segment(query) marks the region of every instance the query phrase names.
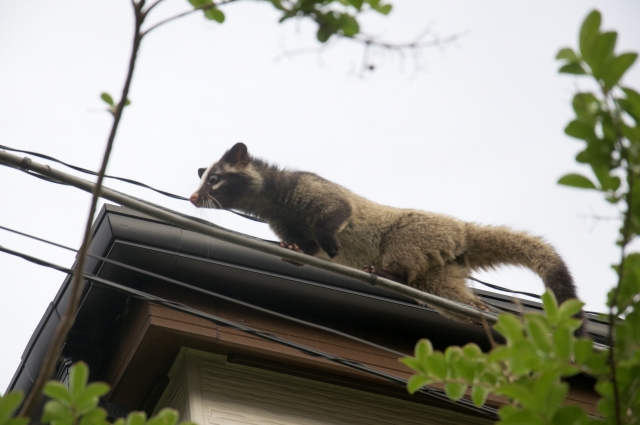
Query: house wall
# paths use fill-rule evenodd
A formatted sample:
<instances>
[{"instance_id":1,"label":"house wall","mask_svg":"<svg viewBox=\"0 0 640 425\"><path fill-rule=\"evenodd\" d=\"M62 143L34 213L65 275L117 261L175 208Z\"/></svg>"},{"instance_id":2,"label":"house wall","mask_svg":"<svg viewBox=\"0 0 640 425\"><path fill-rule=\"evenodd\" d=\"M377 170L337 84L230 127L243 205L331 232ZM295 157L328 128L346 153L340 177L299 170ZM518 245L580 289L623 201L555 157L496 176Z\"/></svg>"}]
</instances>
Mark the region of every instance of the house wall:
<instances>
[{"instance_id":1,"label":"house wall","mask_svg":"<svg viewBox=\"0 0 640 425\"><path fill-rule=\"evenodd\" d=\"M200 425L221 424L319 425L332 424L340 425L375 424L489 424L491 421L420 404L325 383L235 364L228 363L225 356L183 348L174 363L169 375L170 383L159 401L156 412L164 407L172 407L180 412L181 420L192 421Z\"/></svg>"}]
</instances>

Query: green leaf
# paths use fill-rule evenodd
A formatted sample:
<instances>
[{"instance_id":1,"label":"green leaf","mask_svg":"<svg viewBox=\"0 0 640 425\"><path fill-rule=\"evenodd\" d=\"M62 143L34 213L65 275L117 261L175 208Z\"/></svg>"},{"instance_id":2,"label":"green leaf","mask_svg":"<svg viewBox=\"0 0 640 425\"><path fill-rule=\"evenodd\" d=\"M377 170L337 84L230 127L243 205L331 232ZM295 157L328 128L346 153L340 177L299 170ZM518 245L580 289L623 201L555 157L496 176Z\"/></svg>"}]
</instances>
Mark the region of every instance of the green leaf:
<instances>
[{"instance_id":1,"label":"green leaf","mask_svg":"<svg viewBox=\"0 0 640 425\"><path fill-rule=\"evenodd\" d=\"M524 407L531 408L535 408L536 404L536 399L532 392L527 388L521 384L517 384L506 385L497 389L496 389L495 393L501 395L507 396L513 400L519 401Z\"/></svg>"},{"instance_id":2,"label":"green leaf","mask_svg":"<svg viewBox=\"0 0 640 425\"><path fill-rule=\"evenodd\" d=\"M392 9L392 5L390 4L384 4L386 5L382 5L376 8L377 9L375 10L384 15L388 15L391 11Z\"/></svg>"},{"instance_id":3,"label":"green leaf","mask_svg":"<svg viewBox=\"0 0 640 425\"><path fill-rule=\"evenodd\" d=\"M409 380L407 384L407 389L410 394L414 394L418 390L424 386L432 382L429 378L421 375L413 375Z\"/></svg>"},{"instance_id":4,"label":"green leaf","mask_svg":"<svg viewBox=\"0 0 640 425\"><path fill-rule=\"evenodd\" d=\"M475 405L479 407L483 406L486 401L488 395L490 391L488 389L480 387L473 387L472 392L472 400Z\"/></svg>"},{"instance_id":5,"label":"green leaf","mask_svg":"<svg viewBox=\"0 0 640 425\"><path fill-rule=\"evenodd\" d=\"M453 383L447 383L445 386L445 392L451 400L456 401L462 398L466 390L467 386L468 385Z\"/></svg>"},{"instance_id":6,"label":"green leaf","mask_svg":"<svg viewBox=\"0 0 640 425\"><path fill-rule=\"evenodd\" d=\"M471 359L467 357L463 356L456 359L453 363L453 367L455 371L457 376L461 378L470 383L474 383L473 382L475 374L476 363Z\"/></svg>"},{"instance_id":7,"label":"green leaf","mask_svg":"<svg viewBox=\"0 0 640 425\"><path fill-rule=\"evenodd\" d=\"M543 421L535 416L534 412L527 410L523 410L517 411L517 410L507 417L503 417L503 420L499 421L499 425L544 425ZM502 411L506 409L503 407L500 411L502 418Z\"/></svg>"},{"instance_id":8,"label":"green leaf","mask_svg":"<svg viewBox=\"0 0 640 425\"><path fill-rule=\"evenodd\" d=\"M543 303L543 307L546 314L549 320L553 324L557 324L557 311L558 309L557 300L555 296L551 290L547 289L544 293L541 298Z\"/></svg>"},{"instance_id":9,"label":"green leaf","mask_svg":"<svg viewBox=\"0 0 640 425\"><path fill-rule=\"evenodd\" d=\"M640 94L634 90L629 88L622 88L623 92L627 95L627 99L620 99L619 101L621 105L626 112L633 117L636 123L640 123Z\"/></svg>"},{"instance_id":10,"label":"green leaf","mask_svg":"<svg viewBox=\"0 0 640 425\"><path fill-rule=\"evenodd\" d=\"M89 372L88 367L84 362L80 361L71 366L70 371L70 381L69 379L70 392L72 399L77 399L81 393L85 390L88 379Z\"/></svg>"},{"instance_id":11,"label":"green leaf","mask_svg":"<svg viewBox=\"0 0 640 425\"><path fill-rule=\"evenodd\" d=\"M468 343L462 348L464 355L468 357L469 358L476 358L481 356L482 355L482 351L477 344L473 343Z\"/></svg>"},{"instance_id":12,"label":"green leaf","mask_svg":"<svg viewBox=\"0 0 640 425\"><path fill-rule=\"evenodd\" d=\"M74 420L74 416L69 407L64 406L60 403L54 400L51 400L46 403L44 407L42 418L41 420L46 423L49 422L54 421L58 424L63 425L68 425L72 424Z\"/></svg>"},{"instance_id":13,"label":"green leaf","mask_svg":"<svg viewBox=\"0 0 640 425\"><path fill-rule=\"evenodd\" d=\"M565 59L572 63L580 62L580 59L573 49L569 48L563 48L557 53L556 58L556 59L560 60Z\"/></svg>"},{"instance_id":14,"label":"green leaf","mask_svg":"<svg viewBox=\"0 0 640 425\"><path fill-rule=\"evenodd\" d=\"M570 318L579 313L584 305L584 303L576 299L570 299L564 302L563 302L558 311L558 319L560 323Z\"/></svg>"},{"instance_id":15,"label":"green leaf","mask_svg":"<svg viewBox=\"0 0 640 425\"><path fill-rule=\"evenodd\" d=\"M399 361L411 369L420 373L424 372L426 370L423 362L421 362L418 360L412 357L405 357L400 359L399 360Z\"/></svg>"},{"instance_id":16,"label":"green leaf","mask_svg":"<svg viewBox=\"0 0 640 425\"><path fill-rule=\"evenodd\" d=\"M207 5L212 4L212 0L189 0L189 3L195 8L201 8Z\"/></svg>"},{"instance_id":17,"label":"green leaf","mask_svg":"<svg viewBox=\"0 0 640 425\"><path fill-rule=\"evenodd\" d=\"M553 335L554 347L557 358L567 361L570 359L572 352L572 344L573 340L571 331L567 327L561 326L556 329Z\"/></svg>"},{"instance_id":18,"label":"green leaf","mask_svg":"<svg viewBox=\"0 0 640 425\"><path fill-rule=\"evenodd\" d=\"M114 102L113 99L108 93L104 92L103 92L100 97L106 103L111 106L114 106Z\"/></svg>"},{"instance_id":19,"label":"green leaf","mask_svg":"<svg viewBox=\"0 0 640 425\"><path fill-rule=\"evenodd\" d=\"M12 416L14 412L20 405L23 399L23 394L19 390L14 392L7 392L4 396L0 396L0 423L8 419Z\"/></svg>"},{"instance_id":20,"label":"green leaf","mask_svg":"<svg viewBox=\"0 0 640 425\"><path fill-rule=\"evenodd\" d=\"M444 380L447 376L447 363L444 356L442 352L435 352L425 360L425 367L427 371L439 379Z\"/></svg>"},{"instance_id":21,"label":"green leaf","mask_svg":"<svg viewBox=\"0 0 640 425\"><path fill-rule=\"evenodd\" d=\"M108 384L104 383L91 383L87 388L76 400L76 410L79 414L83 414L93 409L95 409L99 401L99 397L104 395L109 392L110 388Z\"/></svg>"},{"instance_id":22,"label":"green leaf","mask_svg":"<svg viewBox=\"0 0 640 425\"><path fill-rule=\"evenodd\" d=\"M169 408L164 408L155 416L151 418L147 421L146 425L175 425L178 420L179 416L178 412L176 410Z\"/></svg>"},{"instance_id":23,"label":"green leaf","mask_svg":"<svg viewBox=\"0 0 640 425\"><path fill-rule=\"evenodd\" d=\"M577 93L572 100L572 106L579 120L590 125L591 128L594 128L596 123L596 116L600 110L600 102L597 97L590 93Z\"/></svg>"},{"instance_id":24,"label":"green leaf","mask_svg":"<svg viewBox=\"0 0 640 425\"><path fill-rule=\"evenodd\" d=\"M555 382L551 387L546 395L546 402L543 407L545 412L548 416L554 415L555 413L560 407L564 401L569 391L569 387L567 383Z\"/></svg>"},{"instance_id":25,"label":"green leaf","mask_svg":"<svg viewBox=\"0 0 640 425\"><path fill-rule=\"evenodd\" d=\"M597 189L594 183L586 177L575 173L565 175L558 180L558 184L564 185L572 187L590 189Z\"/></svg>"},{"instance_id":26,"label":"green leaf","mask_svg":"<svg viewBox=\"0 0 640 425\"><path fill-rule=\"evenodd\" d=\"M67 386L58 381L50 381L45 384L43 391L43 393L49 397L58 401L64 402L64 404L71 404L71 397Z\"/></svg>"},{"instance_id":27,"label":"green leaf","mask_svg":"<svg viewBox=\"0 0 640 425\"><path fill-rule=\"evenodd\" d=\"M601 14L596 10L594 10L586 17L580 30L579 41L580 52L585 59L589 58L590 51L593 43L599 35L599 30L601 23Z\"/></svg>"},{"instance_id":28,"label":"green leaf","mask_svg":"<svg viewBox=\"0 0 640 425\"><path fill-rule=\"evenodd\" d=\"M599 395L606 397L609 396L613 396L614 390L614 389L613 385L611 381L601 381L597 383L596 382L595 389Z\"/></svg>"},{"instance_id":29,"label":"green leaf","mask_svg":"<svg viewBox=\"0 0 640 425\"><path fill-rule=\"evenodd\" d=\"M532 318L527 318L526 324L528 333L531 337L534 344L538 349L548 354L552 349L550 338L548 331L539 321Z\"/></svg>"},{"instance_id":30,"label":"green leaf","mask_svg":"<svg viewBox=\"0 0 640 425\"><path fill-rule=\"evenodd\" d=\"M347 37L351 37L359 33L360 29L358 22L355 18L347 14L342 14L340 20L340 29L343 35Z\"/></svg>"},{"instance_id":31,"label":"green leaf","mask_svg":"<svg viewBox=\"0 0 640 425\"><path fill-rule=\"evenodd\" d=\"M30 418L26 418L21 417L17 418L13 418L6 421L3 425L28 425L30 422Z\"/></svg>"},{"instance_id":32,"label":"green leaf","mask_svg":"<svg viewBox=\"0 0 640 425\"><path fill-rule=\"evenodd\" d=\"M362 0L348 0L348 3L355 7L355 8L359 10L362 8L364 1Z\"/></svg>"},{"instance_id":33,"label":"green leaf","mask_svg":"<svg viewBox=\"0 0 640 425\"><path fill-rule=\"evenodd\" d=\"M506 360L509 356L509 350L506 346L500 345L491 350L487 358L489 362L494 362Z\"/></svg>"},{"instance_id":34,"label":"green leaf","mask_svg":"<svg viewBox=\"0 0 640 425\"><path fill-rule=\"evenodd\" d=\"M331 27L324 25L320 25L317 32L317 39L322 43L326 42L335 32Z\"/></svg>"},{"instance_id":35,"label":"green leaf","mask_svg":"<svg viewBox=\"0 0 640 425\"><path fill-rule=\"evenodd\" d=\"M595 139L596 137L593 125L588 124L583 121L579 120L574 120L568 124L564 131L568 135L575 138L583 140L588 141Z\"/></svg>"},{"instance_id":36,"label":"green leaf","mask_svg":"<svg viewBox=\"0 0 640 425\"><path fill-rule=\"evenodd\" d=\"M223 23L225 19L225 17L224 13L220 10L216 8L211 8L204 10L204 14L207 19L215 21L219 23Z\"/></svg>"},{"instance_id":37,"label":"green leaf","mask_svg":"<svg viewBox=\"0 0 640 425\"><path fill-rule=\"evenodd\" d=\"M607 68L608 63L613 57L613 53L617 37L617 32L607 32L602 34L601 34L595 39L591 48L588 63L592 70L595 77L600 78L602 71Z\"/></svg>"},{"instance_id":38,"label":"green leaf","mask_svg":"<svg viewBox=\"0 0 640 425\"><path fill-rule=\"evenodd\" d=\"M144 425L146 421L146 414L147 413L134 411L134 412L129 413L126 419L126 425Z\"/></svg>"},{"instance_id":39,"label":"green leaf","mask_svg":"<svg viewBox=\"0 0 640 425\"><path fill-rule=\"evenodd\" d=\"M79 425L109 425L106 419L107 415L106 411L101 408L96 408L89 411L83 415L80 421Z\"/></svg>"},{"instance_id":40,"label":"green leaf","mask_svg":"<svg viewBox=\"0 0 640 425\"><path fill-rule=\"evenodd\" d=\"M552 422L553 425L577 425L585 423L587 419L587 415L585 411L581 408L577 406L568 406L560 408L553 417Z\"/></svg>"},{"instance_id":41,"label":"green leaf","mask_svg":"<svg viewBox=\"0 0 640 425\"><path fill-rule=\"evenodd\" d=\"M615 416L615 412L616 410L614 401L611 399L605 398L601 398L597 403L597 408L600 413L606 417L613 417Z\"/></svg>"},{"instance_id":42,"label":"green leaf","mask_svg":"<svg viewBox=\"0 0 640 425\"><path fill-rule=\"evenodd\" d=\"M578 63L570 63L561 67L558 72L561 73L573 74L582 75L587 74L586 70Z\"/></svg>"},{"instance_id":43,"label":"green leaf","mask_svg":"<svg viewBox=\"0 0 640 425\"><path fill-rule=\"evenodd\" d=\"M419 361L423 361L429 356L433 353L433 348L431 342L427 339L422 339L416 344L415 351L415 358L419 360Z\"/></svg>"},{"instance_id":44,"label":"green leaf","mask_svg":"<svg viewBox=\"0 0 640 425\"><path fill-rule=\"evenodd\" d=\"M638 53L625 53L613 59L610 63L607 69L603 73L602 78L605 84L605 89L610 89L617 84L629 67L634 63L638 56Z\"/></svg>"},{"instance_id":45,"label":"green leaf","mask_svg":"<svg viewBox=\"0 0 640 425\"><path fill-rule=\"evenodd\" d=\"M523 338L523 328L521 323L515 316L511 314L506 313L500 315L494 329L502 335L507 339L509 345L511 345Z\"/></svg>"}]
</instances>

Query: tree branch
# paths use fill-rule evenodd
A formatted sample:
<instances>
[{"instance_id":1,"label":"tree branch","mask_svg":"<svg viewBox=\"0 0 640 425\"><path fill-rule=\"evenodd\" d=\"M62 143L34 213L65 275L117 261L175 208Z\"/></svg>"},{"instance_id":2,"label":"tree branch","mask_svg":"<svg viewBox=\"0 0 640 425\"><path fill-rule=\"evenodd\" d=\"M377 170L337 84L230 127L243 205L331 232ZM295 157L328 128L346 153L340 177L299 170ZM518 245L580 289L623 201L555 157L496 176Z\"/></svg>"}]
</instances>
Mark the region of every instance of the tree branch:
<instances>
[{"instance_id":1,"label":"tree branch","mask_svg":"<svg viewBox=\"0 0 640 425\"><path fill-rule=\"evenodd\" d=\"M146 35L153 30L163 25L173 21L192 14L196 12L216 8L222 5L233 2L238 0L224 0L217 3L213 3L209 4L199 7L193 9L165 19L153 25L149 28L142 32L142 36ZM161 0L158 0L158 4Z\"/></svg>"},{"instance_id":2,"label":"tree branch","mask_svg":"<svg viewBox=\"0 0 640 425\"><path fill-rule=\"evenodd\" d=\"M150 5L147 9L142 12L145 17L153 8L154 8L160 3L164 0L156 0L156 2Z\"/></svg>"},{"instance_id":3,"label":"tree branch","mask_svg":"<svg viewBox=\"0 0 640 425\"><path fill-rule=\"evenodd\" d=\"M70 298L64 315L58 325L37 377L18 415L28 417L32 414L41 397L43 388L47 380L51 378L68 334L74 323L80 299L84 289L83 271L85 266L87 253L91 235L91 229L104 176L119 124L129 91L137 55L142 37L140 30L144 17L142 9L146 0L141 0L137 3L132 0L135 16L135 27L133 44L126 81L124 86L121 99L114 112L114 119L103 158L96 185L92 195L91 205L87 220L82 244L77 257L76 270L80 272L73 274L70 291Z\"/></svg>"},{"instance_id":4,"label":"tree branch","mask_svg":"<svg viewBox=\"0 0 640 425\"><path fill-rule=\"evenodd\" d=\"M621 155L621 162L624 161L626 167L628 191L625 197L625 202L627 205L627 209L624 213L624 220L622 230L621 253L621 261L618 270L618 283L613 291L609 307L609 334L608 336L610 345L609 354L609 362L611 369L614 394L615 416L617 424L622 424L620 398L620 391L617 376L617 372L615 354L615 345L614 336L615 322L621 312L617 307L617 302L620 288L622 284L624 275L624 265L626 254L626 247L632 238L631 227L632 213L631 209L633 200L633 190L635 182L635 172L630 166L630 162L628 158L628 151L624 146L622 142L623 136L620 127L619 117L614 116L620 109L607 106L615 123L615 127ZM614 105L616 105L615 99L602 86L602 91L605 97L605 103L608 97L612 97Z\"/></svg>"},{"instance_id":5,"label":"tree branch","mask_svg":"<svg viewBox=\"0 0 640 425\"><path fill-rule=\"evenodd\" d=\"M417 65L419 63L418 53L427 48L447 45L453 43L466 34L464 33L459 33L443 38L434 35L432 40L425 41L421 41L425 36L431 33L428 27L420 33L413 41L401 43L395 43L381 40L376 36L364 33L360 33L353 37L349 37L337 35L331 38L328 42L316 47L303 48L292 50L284 50L275 60L279 60L283 58L312 53L321 53L336 45L340 40L346 40L364 45L362 60L362 71L371 71L375 70L375 65L370 62L370 54L372 49L376 49L388 51L399 55L403 60L407 52L411 52Z\"/></svg>"}]
</instances>

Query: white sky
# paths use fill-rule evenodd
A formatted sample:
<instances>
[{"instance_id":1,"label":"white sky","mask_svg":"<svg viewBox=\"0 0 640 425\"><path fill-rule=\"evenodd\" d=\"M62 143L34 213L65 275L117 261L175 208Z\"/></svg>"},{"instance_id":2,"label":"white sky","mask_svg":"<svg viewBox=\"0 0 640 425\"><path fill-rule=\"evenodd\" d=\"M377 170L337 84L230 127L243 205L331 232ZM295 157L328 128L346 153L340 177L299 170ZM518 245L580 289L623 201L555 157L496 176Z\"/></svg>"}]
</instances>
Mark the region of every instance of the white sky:
<instances>
[{"instance_id":1,"label":"white sky","mask_svg":"<svg viewBox=\"0 0 640 425\"><path fill-rule=\"evenodd\" d=\"M198 184L197 169L214 161L237 140L246 143L253 154L287 167L315 172L377 202L449 214L465 220L489 224L504 224L546 237L567 261L589 310L603 310L606 292L616 280L609 266L618 260L617 222L589 220L588 215L614 216L617 212L596 194L557 186L555 181L566 172L590 172L573 161L581 142L566 137L562 130L572 117L570 101L577 87L589 87L579 79L558 75L554 57L559 48L576 45L579 25L594 5L604 14L604 28L619 31L618 51L640 49L639 1L540 0L536 2L395 0L393 13L387 18L370 15L363 20L363 29L396 41L407 41L428 27L441 36L466 33L454 46L424 51L425 69L417 73L415 63L386 54L372 56L377 70L361 78L362 47L345 41L322 53L277 60L285 49L316 46L313 25L302 23L277 24L278 15L269 3L243 2L225 7L227 21L221 26L194 15L156 30L142 45L128 107L120 127L108 172L188 197ZM129 1L33 1L5 0L0 3L0 144L44 153L93 170L98 168L112 120L99 99L100 92L120 93L129 56L132 20ZM48 183L0 166L0 224L78 248L89 204L88 194ZM0 392L7 386L34 329L65 276L0 253ZM108 181L106 185L256 236L273 237L264 225L246 222L221 211L204 211L141 189ZM540 280L530 271L504 268L496 272L476 275L497 285L539 293L544 289ZM71 254L0 231L0 244L68 266L74 261ZM151 22L188 9L186 1L168 0L151 15ZM628 74L627 85L640 89L640 67L636 64Z\"/></svg>"}]
</instances>

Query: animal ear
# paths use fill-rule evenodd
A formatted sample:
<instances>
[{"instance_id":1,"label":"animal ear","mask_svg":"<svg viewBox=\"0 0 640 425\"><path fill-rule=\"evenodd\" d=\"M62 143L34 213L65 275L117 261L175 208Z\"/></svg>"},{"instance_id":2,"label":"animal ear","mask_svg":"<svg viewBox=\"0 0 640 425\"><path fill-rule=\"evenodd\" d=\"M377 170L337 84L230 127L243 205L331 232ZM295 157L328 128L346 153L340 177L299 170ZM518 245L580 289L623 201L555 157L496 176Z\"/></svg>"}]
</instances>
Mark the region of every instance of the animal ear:
<instances>
[{"instance_id":1,"label":"animal ear","mask_svg":"<svg viewBox=\"0 0 640 425\"><path fill-rule=\"evenodd\" d=\"M199 168L198 170L198 174L201 179L202 177L202 176L206 170L206 168Z\"/></svg>"},{"instance_id":2,"label":"animal ear","mask_svg":"<svg viewBox=\"0 0 640 425\"><path fill-rule=\"evenodd\" d=\"M236 143L230 150L226 152L223 158L226 162L233 166L240 165L247 165L249 161L248 153L246 144L240 143Z\"/></svg>"}]
</instances>

